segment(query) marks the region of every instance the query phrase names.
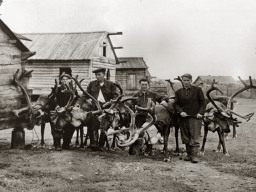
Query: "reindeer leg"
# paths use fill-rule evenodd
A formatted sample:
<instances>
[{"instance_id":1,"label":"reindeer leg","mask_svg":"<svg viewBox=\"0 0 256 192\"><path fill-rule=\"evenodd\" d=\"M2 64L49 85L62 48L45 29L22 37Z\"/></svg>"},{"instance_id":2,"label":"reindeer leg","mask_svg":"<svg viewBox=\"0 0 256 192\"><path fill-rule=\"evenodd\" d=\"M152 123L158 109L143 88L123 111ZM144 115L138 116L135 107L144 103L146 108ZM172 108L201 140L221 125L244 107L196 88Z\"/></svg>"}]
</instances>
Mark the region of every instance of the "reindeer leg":
<instances>
[{"instance_id":1,"label":"reindeer leg","mask_svg":"<svg viewBox=\"0 0 256 192\"><path fill-rule=\"evenodd\" d=\"M45 128L46 123L44 121L41 125L41 145L42 147L45 146L44 136Z\"/></svg>"},{"instance_id":2,"label":"reindeer leg","mask_svg":"<svg viewBox=\"0 0 256 192\"><path fill-rule=\"evenodd\" d=\"M80 148L84 148L83 136L84 134L83 126L82 124L79 128L80 132L80 139L81 141Z\"/></svg>"},{"instance_id":3,"label":"reindeer leg","mask_svg":"<svg viewBox=\"0 0 256 192\"><path fill-rule=\"evenodd\" d=\"M237 126L233 125L233 137L234 139L237 138L236 127Z\"/></svg>"},{"instance_id":4,"label":"reindeer leg","mask_svg":"<svg viewBox=\"0 0 256 192\"><path fill-rule=\"evenodd\" d=\"M164 128L164 156L165 156L164 160L165 162L169 162L170 160L170 158L168 154L168 140L170 132L170 127L166 126Z\"/></svg>"},{"instance_id":5,"label":"reindeer leg","mask_svg":"<svg viewBox=\"0 0 256 192\"><path fill-rule=\"evenodd\" d=\"M176 148L175 152L178 153L180 152L179 148L178 135L179 129L179 125L175 125L174 128L175 126L175 138L176 144Z\"/></svg>"},{"instance_id":6,"label":"reindeer leg","mask_svg":"<svg viewBox=\"0 0 256 192\"><path fill-rule=\"evenodd\" d=\"M204 128L204 134L203 143L200 151L200 155L204 155L205 153L205 144L207 140L208 128L208 127L205 123Z\"/></svg>"},{"instance_id":7,"label":"reindeer leg","mask_svg":"<svg viewBox=\"0 0 256 192\"><path fill-rule=\"evenodd\" d=\"M113 149L114 151L115 147L116 135L115 133L113 136L112 146L111 144L111 149Z\"/></svg>"},{"instance_id":8,"label":"reindeer leg","mask_svg":"<svg viewBox=\"0 0 256 192\"><path fill-rule=\"evenodd\" d=\"M78 146L79 144L79 128L76 128L76 134L77 132L76 139L75 145Z\"/></svg>"},{"instance_id":9,"label":"reindeer leg","mask_svg":"<svg viewBox=\"0 0 256 192\"><path fill-rule=\"evenodd\" d=\"M219 128L218 131L220 141L220 145L221 144L223 149L223 153L228 156L229 155L225 145L224 135L224 131L223 133L222 129Z\"/></svg>"}]
</instances>

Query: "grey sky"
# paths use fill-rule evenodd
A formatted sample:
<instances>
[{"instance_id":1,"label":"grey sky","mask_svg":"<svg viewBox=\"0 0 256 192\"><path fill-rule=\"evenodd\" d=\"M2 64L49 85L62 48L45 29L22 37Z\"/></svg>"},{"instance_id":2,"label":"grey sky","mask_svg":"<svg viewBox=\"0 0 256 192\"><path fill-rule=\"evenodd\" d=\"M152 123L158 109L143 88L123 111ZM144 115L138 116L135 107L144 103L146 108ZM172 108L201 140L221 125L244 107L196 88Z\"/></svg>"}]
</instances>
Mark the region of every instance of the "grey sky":
<instances>
[{"instance_id":1,"label":"grey sky","mask_svg":"<svg viewBox=\"0 0 256 192\"><path fill-rule=\"evenodd\" d=\"M38 32L73 32L96 31L109 31L111 32L122 31L124 35L111 38L115 46L123 46L125 49L117 51L118 56L140 56L144 58L148 65L152 75L161 78L173 78L186 72L190 73L195 77L199 75L230 75L234 76L241 75L243 79L249 76L255 77L256 71L255 67L256 59L256 0L5 0L0 8L1 17L12 30L19 33Z\"/></svg>"}]
</instances>

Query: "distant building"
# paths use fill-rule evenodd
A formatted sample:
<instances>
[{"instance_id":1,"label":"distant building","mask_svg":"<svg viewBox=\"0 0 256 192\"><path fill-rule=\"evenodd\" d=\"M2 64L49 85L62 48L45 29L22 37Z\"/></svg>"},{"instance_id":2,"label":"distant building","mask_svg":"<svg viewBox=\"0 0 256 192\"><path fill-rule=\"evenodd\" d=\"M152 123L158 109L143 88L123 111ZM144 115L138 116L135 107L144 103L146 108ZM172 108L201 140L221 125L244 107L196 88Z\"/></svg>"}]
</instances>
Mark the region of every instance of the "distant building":
<instances>
[{"instance_id":1,"label":"distant building","mask_svg":"<svg viewBox=\"0 0 256 192\"><path fill-rule=\"evenodd\" d=\"M240 81L236 81L232 76L213 76L210 75L206 76L198 76L196 79L193 83L194 85L198 85L201 84L200 86L205 94L210 88L212 84L212 83L214 79L216 83L215 87L216 86L222 90L223 94L227 96L231 96L234 93L239 89L240 89L242 84L241 83ZM246 91L239 95L237 96L239 97L247 97L246 95L248 91ZM216 91L214 91L213 94L220 95L220 93Z\"/></svg>"},{"instance_id":2,"label":"distant building","mask_svg":"<svg viewBox=\"0 0 256 192\"><path fill-rule=\"evenodd\" d=\"M116 81L120 84L127 94L131 94L135 92L140 88L139 84L139 80L143 78L148 78L150 81L150 74L148 70L148 67L146 63L142 57L121 57L117 59L121 62L120 63L116 65Z\"/></svg>"},{"instance_id":3,"label":"distant building","mask_svg":"<svg viewBox=\"0 0 256 192\"><path fill-rule=\"evenodd\" d=\"M95 78L95 76L92 72L94 69L103 67L107 69L107 73L111 81L115 81L116 65L118 61L114 48L110 39L110 33L106 32L84 32L80 33L38 33L24 34L22 35L33 41L24 43L31 51L36 51L36 55L35 55L29 59L27 67L28 70L34 70L28 87L33 90L33 95L49 94L54 83L54 79L59 79L59 77L63 72L72 75L74 78L77 74L79 79L85 78L82 85L85 89L89 82Z\"/></svg>"}]
</instances>

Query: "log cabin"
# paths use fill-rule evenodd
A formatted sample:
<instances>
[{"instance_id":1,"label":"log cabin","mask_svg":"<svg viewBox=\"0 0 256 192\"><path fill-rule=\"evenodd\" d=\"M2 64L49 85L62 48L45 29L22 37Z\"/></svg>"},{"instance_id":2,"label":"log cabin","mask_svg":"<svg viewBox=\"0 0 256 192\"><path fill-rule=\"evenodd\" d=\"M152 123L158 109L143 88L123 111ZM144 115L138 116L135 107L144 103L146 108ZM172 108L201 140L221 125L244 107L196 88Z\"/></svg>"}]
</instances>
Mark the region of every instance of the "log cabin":
<instances>
[{"instance_id":1,"label":"log cabin","mask_svg":"<svg viewBox=\"0 0 256 192\"><path fill-rule=\"evenodd\" d=\"M70 33L39 33L21 34L31 40L30 42L27 41L23 43L30 49L38 53L28 60L27 69L30 70L34 70L31 78L28 87L33 90L33 96L43 95L47 95L49 94L54 83L55 79L59 79L59 77L63 72L73 76L74 78L77 74L79 79L85 78L82 84L82 88L86 88L90 81L95 79L95 75L91 72L95 69L103 67L106 68L109 80L115 81L116 71L116 65L118 61L115 51L115 47L113 47L110 37L110 35L121 35L121 32L115 33L104 32L92 32Z\"/></svg>"},{"instance_id":2,"label":"log cabin","mask_svg":"<svg viewBox=\"0 0 256 192\"><path fill-rule=\"evenodd\" d=\"M116 65L116 81L121 85L124 90L125 93L129 95L134 93L138 91L140 88L139 84L139 80L143 78L148 78L149 81L151 76L148 70L148 67L145 61L144 61L143 57L119 57L118 59L120 63Z\"/></svg>"},{"instance_id":3,"label":"log cabin","mask_svg":"<svg viewBox=\"0 0 256 192\"><path fill-rule=\"evenodd\" d=\"M0 18L0 91L0 130L5 129L12 128L16 128L20 123L18 118L13 115L12 110L14 109L18 109L25 106L26 102L23 94L21 90L12 83L14 75L19 68L21 74L23 72L27 69L26 68L27 59L31 56L35 54L34 52L30 52L30 50L21 42L20 38L28 40L21 35L15 34ZM27 87L28 78L22 82L23 86Z\"/></svg>"}]
</instances>

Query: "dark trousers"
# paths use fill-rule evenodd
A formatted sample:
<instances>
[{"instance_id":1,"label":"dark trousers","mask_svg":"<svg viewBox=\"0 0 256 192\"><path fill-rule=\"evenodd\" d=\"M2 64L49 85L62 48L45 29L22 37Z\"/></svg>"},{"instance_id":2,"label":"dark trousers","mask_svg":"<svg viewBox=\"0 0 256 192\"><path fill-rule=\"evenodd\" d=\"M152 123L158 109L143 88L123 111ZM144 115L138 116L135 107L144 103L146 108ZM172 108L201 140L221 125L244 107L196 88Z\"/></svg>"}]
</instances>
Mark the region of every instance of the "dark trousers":
<instances>
[{"instance_id":1,"label":"dark trousers","mask_svg":"<svg viewBox=\"0 0 256 192\"><path fill-rule=\"evenodd\" d=\"M135 119L135 124L137 128L141 128L144 123L146 122L147 118L147 114L138 114Z\"/></svg>"},{"instance_id":2,"label":"dark trousers","mask_svg":"<svg viewBox=\"0 0 256 192\"><path fill-rule=\"evenodd\" d=\"M200 132L202 124L202 120L197 119L193 118L181 118L180 123L181 135L182 143L193 147L199 147L200 143L199 140L200 136Z\"/></svg>"},{"instance_id":3,"label":"dark trousers","mask_svg":"<svg viewBox=\"0 0 256 192\"><path fill-rule=\"evenodd\" d=\"M97 148L98 146L98 140L99 136L98 132L100 125L100 123L96 115L91 115L88 120L86 124L87 128L87 132L89 136L90 142L90 147L93 148Z\"/></svg>"}]
</instances>

